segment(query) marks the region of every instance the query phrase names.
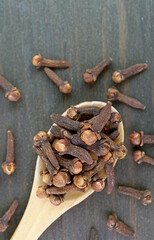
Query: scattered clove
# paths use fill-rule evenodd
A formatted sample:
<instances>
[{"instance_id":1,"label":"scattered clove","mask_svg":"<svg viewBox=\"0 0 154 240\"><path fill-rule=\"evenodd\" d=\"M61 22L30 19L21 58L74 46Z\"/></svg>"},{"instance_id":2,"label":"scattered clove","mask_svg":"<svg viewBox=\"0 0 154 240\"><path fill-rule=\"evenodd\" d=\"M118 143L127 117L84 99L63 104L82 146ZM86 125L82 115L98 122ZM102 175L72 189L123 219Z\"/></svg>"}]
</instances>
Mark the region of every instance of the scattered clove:
<instances>
[{"instance_id":1,"label":"scattered clove","mask_svg":"<svg viewBox=\"0 0 154 240\"><path fill-rule=\"evenodd\" d=\"M154 144L154 135L144 135L143 131L139 132L140 133L136 132L133 132L130 136L129 138L132 144L136 146L143 146L143 144Z\"/></svg>"},{"instance_id":2,"label":"scattered clove","mask_svg":"<svg viewBox=\"0 0 154 240\"><path fill-rule=\"evenodd\" d=\"M3 90L5 93L5 97L6 97L11 101L15 102L19 100L21 96L20 91L21 90L19 90L15 87L6 79L2 76L0 74L0 86Z\"/></svg>"},{"instance_id":3,"label":"scattered clove","mask_svg":"<svg viewBox=\"0 0 154 240\"><path fill-rule=\"evenodd\" d=\"M134 161L138 163L139 164L143 162L146 163L150 164L154 166L154 159L146 155L144 151L138 150L137 150L133 152L133 157Z\"/></svg>"},{"instance_id":4,"label":"scattered clove","mask_svg":"<svg viewBox=\"0 0 154 240\"><path fill-rule=\"evenodd\" d=\"M8 227L9 226L9 222L14 214L18 206L18 202L19 201L15 200L13 202L6 213L4 214L2 218L0 218L0 232L4 232Z\"/></svg>"},{"instance_id":5,"label":"scattered clove","mask_svg":"<svg viewBox=\"0 0 154 240\"><path fill-rule=\"evenodd\" d=\"M109 230L111 230L115 229L115 231L125 236L130 237L134 237L135 235L134 231L124 223L118 219L116 215L114 213L113 215L109 215L107 221L107 225Z\"/></svg>"},{"instance_id":6,"label":"scattered clove","mask_svg":"<svg viewBox=\"0 0 154 240\"><path fill-rule=\"evenodd\" d=\"M106 59L106 60L99 63L98 65L91 69L87 69L85 73L83 74L83 78L86 83L94 83L97 79L100 74L107 66L111 64L112 60L112 58L110 58Z\"/></svg>"},{"instance_id":7,"label":"scattered clove","mask_svg":"<svg viewBox=\"0 0 154 240\"><path fill-rule=\"evenodd\" d=\"M150 191L148 190L141 191L134 188L122 186L119 186L118 188L118 192L119 192L125 195L135 198L139 200L141 200L142 204L145 206L147 206L148 203L149 205L152 201L152 197Z\"/></svg>"},{"instance_id":8,"label":"scattered clove","mask_svg":"<svg viewBox=\"0 0 154 240\"><path fill-rule=\"evenodd\" d=\"M4 172L8 175L12 174L15 170L16 169L16 165L14 161L14 137L12 131L8 130L7 135L7 146L6 161L2 164L2 168Z\"/></svg>"},{"instance_id":9,"label":"scattered clove","mask_svg":"<svg viewBox=\"0 0 154 240\"><path fill-rule=\"evenodd\" d=\"M125 103L127 105L132 106L130 107L138 109L142 110L145 110L146 106L144 105L136 99L134 98L129 97L121 93L114 87L110 88L109 88L107 92L107 97L108 101L112 101L111 102L115 101L119 101Z\"/></svg>"},{"instance_id":10,"label":"scattered clove","mask_svg":"<svg viewBox=\"0 0 154 240\"><path fill-rule=\"evenodd\" d=\"M119 83L135 75L136 75L146 69L147 69L147 64L144 64L140 63L142 64L137 64L130 67L126 69L116 71L112 74L112 78L115 83Z\"/></svg>"},{"instance_id":11,"label":"scattered clove","mask_svg":"<svg viewBox=\"0 0 154 240\"><path fill-rule=\"evenodd\" d=\"M67 68L71 65L70 64L68 61L60 60L52 60L44 58L43 58L41 54L37 54L39 55L35 55L32 59L32 64L37 68L35 69L39 69L41 67L59 68Z\"/></svg>"},{"instance_id":12,"label":"scattered clove","mask_svg":"<svg viewBox=\"0 0 154 240\"><path fill-rule=\"evenodd\" d=\"M52 70L46 67L45 66L44 71L50 80L52 80L59 88L60 92L64 93L65 94L71 93L72 88L70 84L66 81L64 81Z\"/></svg>"}]
</instances>

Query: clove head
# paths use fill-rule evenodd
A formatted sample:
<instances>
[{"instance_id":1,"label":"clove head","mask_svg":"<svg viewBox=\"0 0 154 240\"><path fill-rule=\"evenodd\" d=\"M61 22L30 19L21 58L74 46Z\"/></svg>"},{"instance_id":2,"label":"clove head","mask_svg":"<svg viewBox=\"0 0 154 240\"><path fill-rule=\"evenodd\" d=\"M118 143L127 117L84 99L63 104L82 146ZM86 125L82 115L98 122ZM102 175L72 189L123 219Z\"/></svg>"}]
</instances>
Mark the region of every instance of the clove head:
<instances>
[{"instance_id":1,"label":"clove head","mask_svg":"<svg viewBox=\"0 0 154 240\"><path fill-rule=\"evenodd\" d=\"M20 90L19 90L15 88L5 94L5 98L6 97L11 101L16 102L20 99L21 95Z\"/></svg>"},{"instance_id":2,"label":"clove head","mask_svg":"<svg viewBox=\"0 0 154 240\"><path fill-rule=\"evenodd\" d=\"M98 139L96 135L93 131L89 130L84 131L81 135L82 142L83 140L87 145L91 145L95 143Z\"/></svg>"},{"instance_id":3,"label":"clove head","mask_svg":"<svg viewBox=\"0 0 154 240\"><path fill-rule=\"evenodd\" d=\"M115 87L111 87L113 88L109 88L107 92L107 95L108 101L114 101L118 100L119 92Z\"/></svg>"},{"instance_id":4,"label":"clove head","mask_svg":"<svg viewBox=\"0 0 154 240\"><path fill-rule=\"evenodd\" d=\"M40 53L39 55L35 55L32 59L32 63L35 67L39 66L40 63L42 59L42 57Z\"/></svg>"},{"instance_id":5,"label":"clove head","mask_svg":"<svg viewBox=\"0 0 154 240\"><path fill-rule=\"evenodd\" d=\"M98 192L102 191L105 187L105 182L101 179L99 180L95 180L97 181L92 182L91 186L94 191Z\"/></svg>"},{"instance_id":6,"label":"clove head","mask_svg":"<svg viewBox=\"0 0 154 240\"><path fill-rule=\"evenodd\" d=\"M138 163L139 165L142 161L142 157L143 159L145 155L145 152L140 150L137 150L133 152L133 157L134 161Z\"/></svg>"},{"instance_id":7,"label":"clove head","mask_svg":"<svg viewBox=\"0 0 154 240\"><path fill-rule=\"evenodd\" d=\"M64 83L59 86L60 93L61 92L65 94L71 93L72 88L70 84L66 81L64 82L62 82Z\"/></svg>"},{"instance_id":8,"label":"clove head","mask_svg":"<svg viewBox=\"0 0 154 240\"><path fill-rule=\"evenodd\" d=\"M50 202L54 205L57 206L59 206L64 200L64 199L63 195L57 195L51 194L49 197Z\"/></svg>"},{"instance_id":9,"label":"clove head","mask_svg":"<svg viewBox=\"0 0 154 240\"><path fill-rule=\"evenodd\" d=\"M34 137L34 142L37 143L44 141L50 140L49 139L49 137L47 133L43 131L39 131Z\"/></svg>"},{"instance_id":10,"label":"clove head","mask_svg":"<svg viewBox=\"0 0 154 240\"><path fill-rule=\"evenodd\" d=\"M152 202L152 198L151 193L149 190L145 190L142 196L142 203L145 207L146 206Z\"/></svg>"},{"instance_id":11,"label":"clove head","mask_svg":"<svg viewBox=\"0 0 154 240\"><path fill-rule=\"evenodd\" d=\"M14 172L16 168L16 164L13 162L5 162L2 164L2 168L4 172L8 175L10 175Z\"/></svg>"},{"instance_id":12,"label":"clove head","mask_svg":"<svg viewBox=\"0 0 154 240\"><path fill-rule=\"evenodd\" d=\"M123 81L124 79L123 74L122 76L120 69L119 71L115 71L112 75L112 78L115 83L119 83Z\"/></svg>"},{"instance_id":13,"label":"clove head","mask_svg":"<svg viewBox=\"0 0 154 240\"><path fill-rule=\"evenodd\" d=\"M138 132L140 133L137 132L135 132L131 134L129 138L132 144L136 146L140 145L141 146L144 144L142 142L143 132Z\"/></svg>"},{"instance_id":14,"label":"clove head","mask_svg":"<svg viewBox=\"0 0 154 240\"><path fill-rule=\"evenodd\" d=\"M115 229L118 225L118 220L116 215L109 215L107 221L107 225L109 229L110 230Z\"/></svg>"},{"instance_id":15,"label":"clove head","mask_svg":"<svg viewBox=\"0 0 154 240\"><path fill-rule=\"evenodd\" d=\"M46 173L43 173L41 177L42 177L43 184L44 183L47 185L51 186L53 182L52 181L51 175L48 173L50 172Z\"/></svg>"},{"instance_id":16,"label":"clove head","mask_svg":"<svg viewBox=\"0 0 154 240\"><path fill-rule=\"evenodd\" d=\"M87 71L87 72L83 74L83 78L86 83L94 83L95 82L97 78L96 75L92 74L92 73Z\"/></svg>"},{"instance_id":17,"label":"clove head","mask_svg":"<svg viewBox=\"0 0 154 240\"><path fill-rule=\"evenodd\" d=\"M75 162L71 170L73 174L79 174L82 170L82 164L79 160Z\"/></svg>"},{"instance_id":18,"label":"clove head","mask_svg":"<svg viewBox=\"0 0 154 240\"><path fill-rule=\"evenodd\" d=\"M65 139L61 139L56 141L55 142L54 147L56 151L60 152L64 152L67 151L67 143Z\"/></svg>"},{"instance_id":19,"label":"clove head","mask_svg":"<svg viewBox=\"0 0 154 240\"><path fill-rule=\"evenodd\" d=\"M82 175L75 175L73 179L74 185L75 185L79 188L86 188L87 186L87 182Z\"/></svg>"},{"instance_id":20,"label":"clove head","mask_svg":"<svg viewBox=\"0 0 154 240\"><path fill-rule=\"evenodd\" d=\"M46 198L47 197L46 188L41 186L37 189L36 195L37 197L43 199L41 198Z\"/></svg>"}]
</instances>

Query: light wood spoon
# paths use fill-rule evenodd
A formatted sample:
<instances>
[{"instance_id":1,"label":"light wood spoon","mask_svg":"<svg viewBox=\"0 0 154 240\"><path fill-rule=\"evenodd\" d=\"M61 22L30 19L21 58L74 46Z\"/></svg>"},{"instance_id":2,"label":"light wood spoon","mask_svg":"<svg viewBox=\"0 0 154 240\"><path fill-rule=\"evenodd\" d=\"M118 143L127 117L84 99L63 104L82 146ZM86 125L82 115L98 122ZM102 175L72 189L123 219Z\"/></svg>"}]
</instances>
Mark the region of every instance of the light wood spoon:
<instances>
[{"instance_id":1,"label":"light wood spoon","mask_svg":"<svg viewBox=\"0 0 154 240\"><path fill-rule=\"evenodd\" d=\"M65 197L64 201L61 205L57 206L52 205L49 200L50 199L39 199L36 195L36 193L38 186L43 185L40 175L40 171L44 169L44 165L39 157L37 159L35 172L33 184L29 200L26 209L22 218L20 222L11 239L12 240L37 240L39 237L48 227L51 224L57 219L64 213L70 209L84 200L94 192L92 189L88 189L85 193L79 192L69 193L65 195ZM107 104L103 102L94 101L90 102L84 102L75 106L78 107L95 106L102 107L106 105ZM118 138L117 139L118 142L123 142L124 140L124 133L123 124L122 121L119 125L119 130L120 134ZM112 107L112 112L116 111L116 109ZM66 116L67 111L63 113L63 116ZM49 132L49 136L50 134L50 130Z\"/></svg>"}]
</instances>

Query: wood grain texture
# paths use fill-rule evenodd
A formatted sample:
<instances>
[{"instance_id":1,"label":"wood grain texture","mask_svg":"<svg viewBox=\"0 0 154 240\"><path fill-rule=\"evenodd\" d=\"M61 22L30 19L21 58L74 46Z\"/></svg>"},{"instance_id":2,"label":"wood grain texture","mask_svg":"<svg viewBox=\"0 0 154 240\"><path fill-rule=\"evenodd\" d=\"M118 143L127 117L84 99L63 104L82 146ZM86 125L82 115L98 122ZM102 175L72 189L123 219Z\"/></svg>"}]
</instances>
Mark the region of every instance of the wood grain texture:
<instances>
[{"instance_id":1,"label":"wood grain texture","mask_svg":"<svg viewBox=\"0 0 154 240\"><path fill-rule=\"evenodd\" d=\"M47 131L51 124L50 113L61 113L71 105L81 102L94 100L105 101L106 97L105 93L108 87L114 85L111 79L112 71L142 62L148 63L148 69L137 76L118 85L119 90L142 101L148 108L143 112L117 103L113 104L122 115L125 127L125 143L129 151L125 160L119 161L116 167L116 184L126 184L144 189L149 187L154 197L154 169L146 164L136 165L132 159L132 148L128 138L130 132L143 130L147 134L154 134L154 15L154 0L131 0L127 1L121 0L91 0L79 1L47 0L43 1L29 0L0 0L0 73L21 90L21 101L13 103L4 98L4 93L0 89L0 107L1 111L0 118L0 154L1 164L4 160L6 152L6 134L8 129L13 131L15 138L15 160L17 164L16 172L10 176L6 176L0 169L0 215L1 217L14 198L19 200L19 206L15 215L11 221L10 226L5 233L0 233L0 240L8 240L14 231L23 213L28 200L33 179L36 157L32 149L33 137L39 130ZM66 213L48 228L39 240L46 240L50 239L57 240L71 240L88 239L91 226L95 226L98 231L100 239L126 240L126 238L107 230L106 223L107 215L114 210L118 215L122 219L136 231L136 240L154 239L153 220L154 204L150 205L146 208L133 199L120 195L115 190L111 196L107 196L106 190L101 193L95 193L82 203ZM48 58L70 60L71 68L64 70L55 70L61 78L71 83L73 87L72 93L64 97L42 71L35 70L31 63L32 56L39 53ZM114 64L102 73L94 85L87 85L82 79L82 75L87 68L91 68L101 61L111 56ZM143 146L144 151L154 158L154 151L152 146Z\"/></svg>"}]
</instances>

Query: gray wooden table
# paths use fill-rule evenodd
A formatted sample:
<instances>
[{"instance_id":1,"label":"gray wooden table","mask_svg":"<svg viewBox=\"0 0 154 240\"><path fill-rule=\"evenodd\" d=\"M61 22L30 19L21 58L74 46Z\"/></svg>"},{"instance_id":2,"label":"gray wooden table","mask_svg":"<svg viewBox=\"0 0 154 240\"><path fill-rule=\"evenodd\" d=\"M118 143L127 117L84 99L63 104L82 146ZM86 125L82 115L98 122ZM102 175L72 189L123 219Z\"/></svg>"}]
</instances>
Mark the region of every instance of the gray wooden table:
<instances>
[{"instance_id":1,"label":"gray wooden table","mask_svg":"<svg viewBox=\"0 0 154 240\"><path fill-rule=\"evenodd\" d=\"M142 101L147 107L146 111L135 110L118 103L114 104L121 114L123 118L125 129L125 143L129 151L125 160L119 161L116 167L116 185L124 184L141 188L149 188L154 196L154 168L146 164L136 165L132 159L132 148L128 137L131 132L143 130L148 134L154 134L154 10L154 0L114 0L80 0L76 1L66 0L44 0L0 0L0 73L21 90L22 98L18 103L12 103L5 99L2 91L0 90L0 156L1 164L5 160L6 146L6 133L9 128L15 133L15 160L17 164L17 170L13 175L7 176L0 169L0 217L14 199L18 199L19 205L17 212L11 221L10 226L5 233L0 233L0 240L9 240L20 220L26 206L29 196L32 184L36 160L36 156L32 148L34 135L40 130L48 130L51 124L49 116L52 113L61 113L70 106L81 102L94 100L106 101L106 89L113 85L111 75L114 70L145 61L148 65L148 70L118 86L121 91ZM88 239L90 227L95 226L99 233L99 239L104 240L116 239L123 240L127 238L107 230L106 221L107 215L114 210L118 215L122 219L136 231L136 240L154 239L154 203L145 208L137 201L125 196L119 195L116 190L108 197L105 190L101 193L95 193L82 203L66 213L50 226L39 239L42 240L80 240ZM71 62L70 69L56 71L62 79L67 80L73 85L73 92L67 96L63 96L49 79L40 71L35 70L31 63L32 56L39 53L46 57L56 59L65 59ZM81 77L86 68L90 68L109 56L113 58L113 65L104 72L93 86L85 84ZM154 157L154 150L152 146L144 146L144 151L149 155Z\"/></svg>"}]
</instances>

